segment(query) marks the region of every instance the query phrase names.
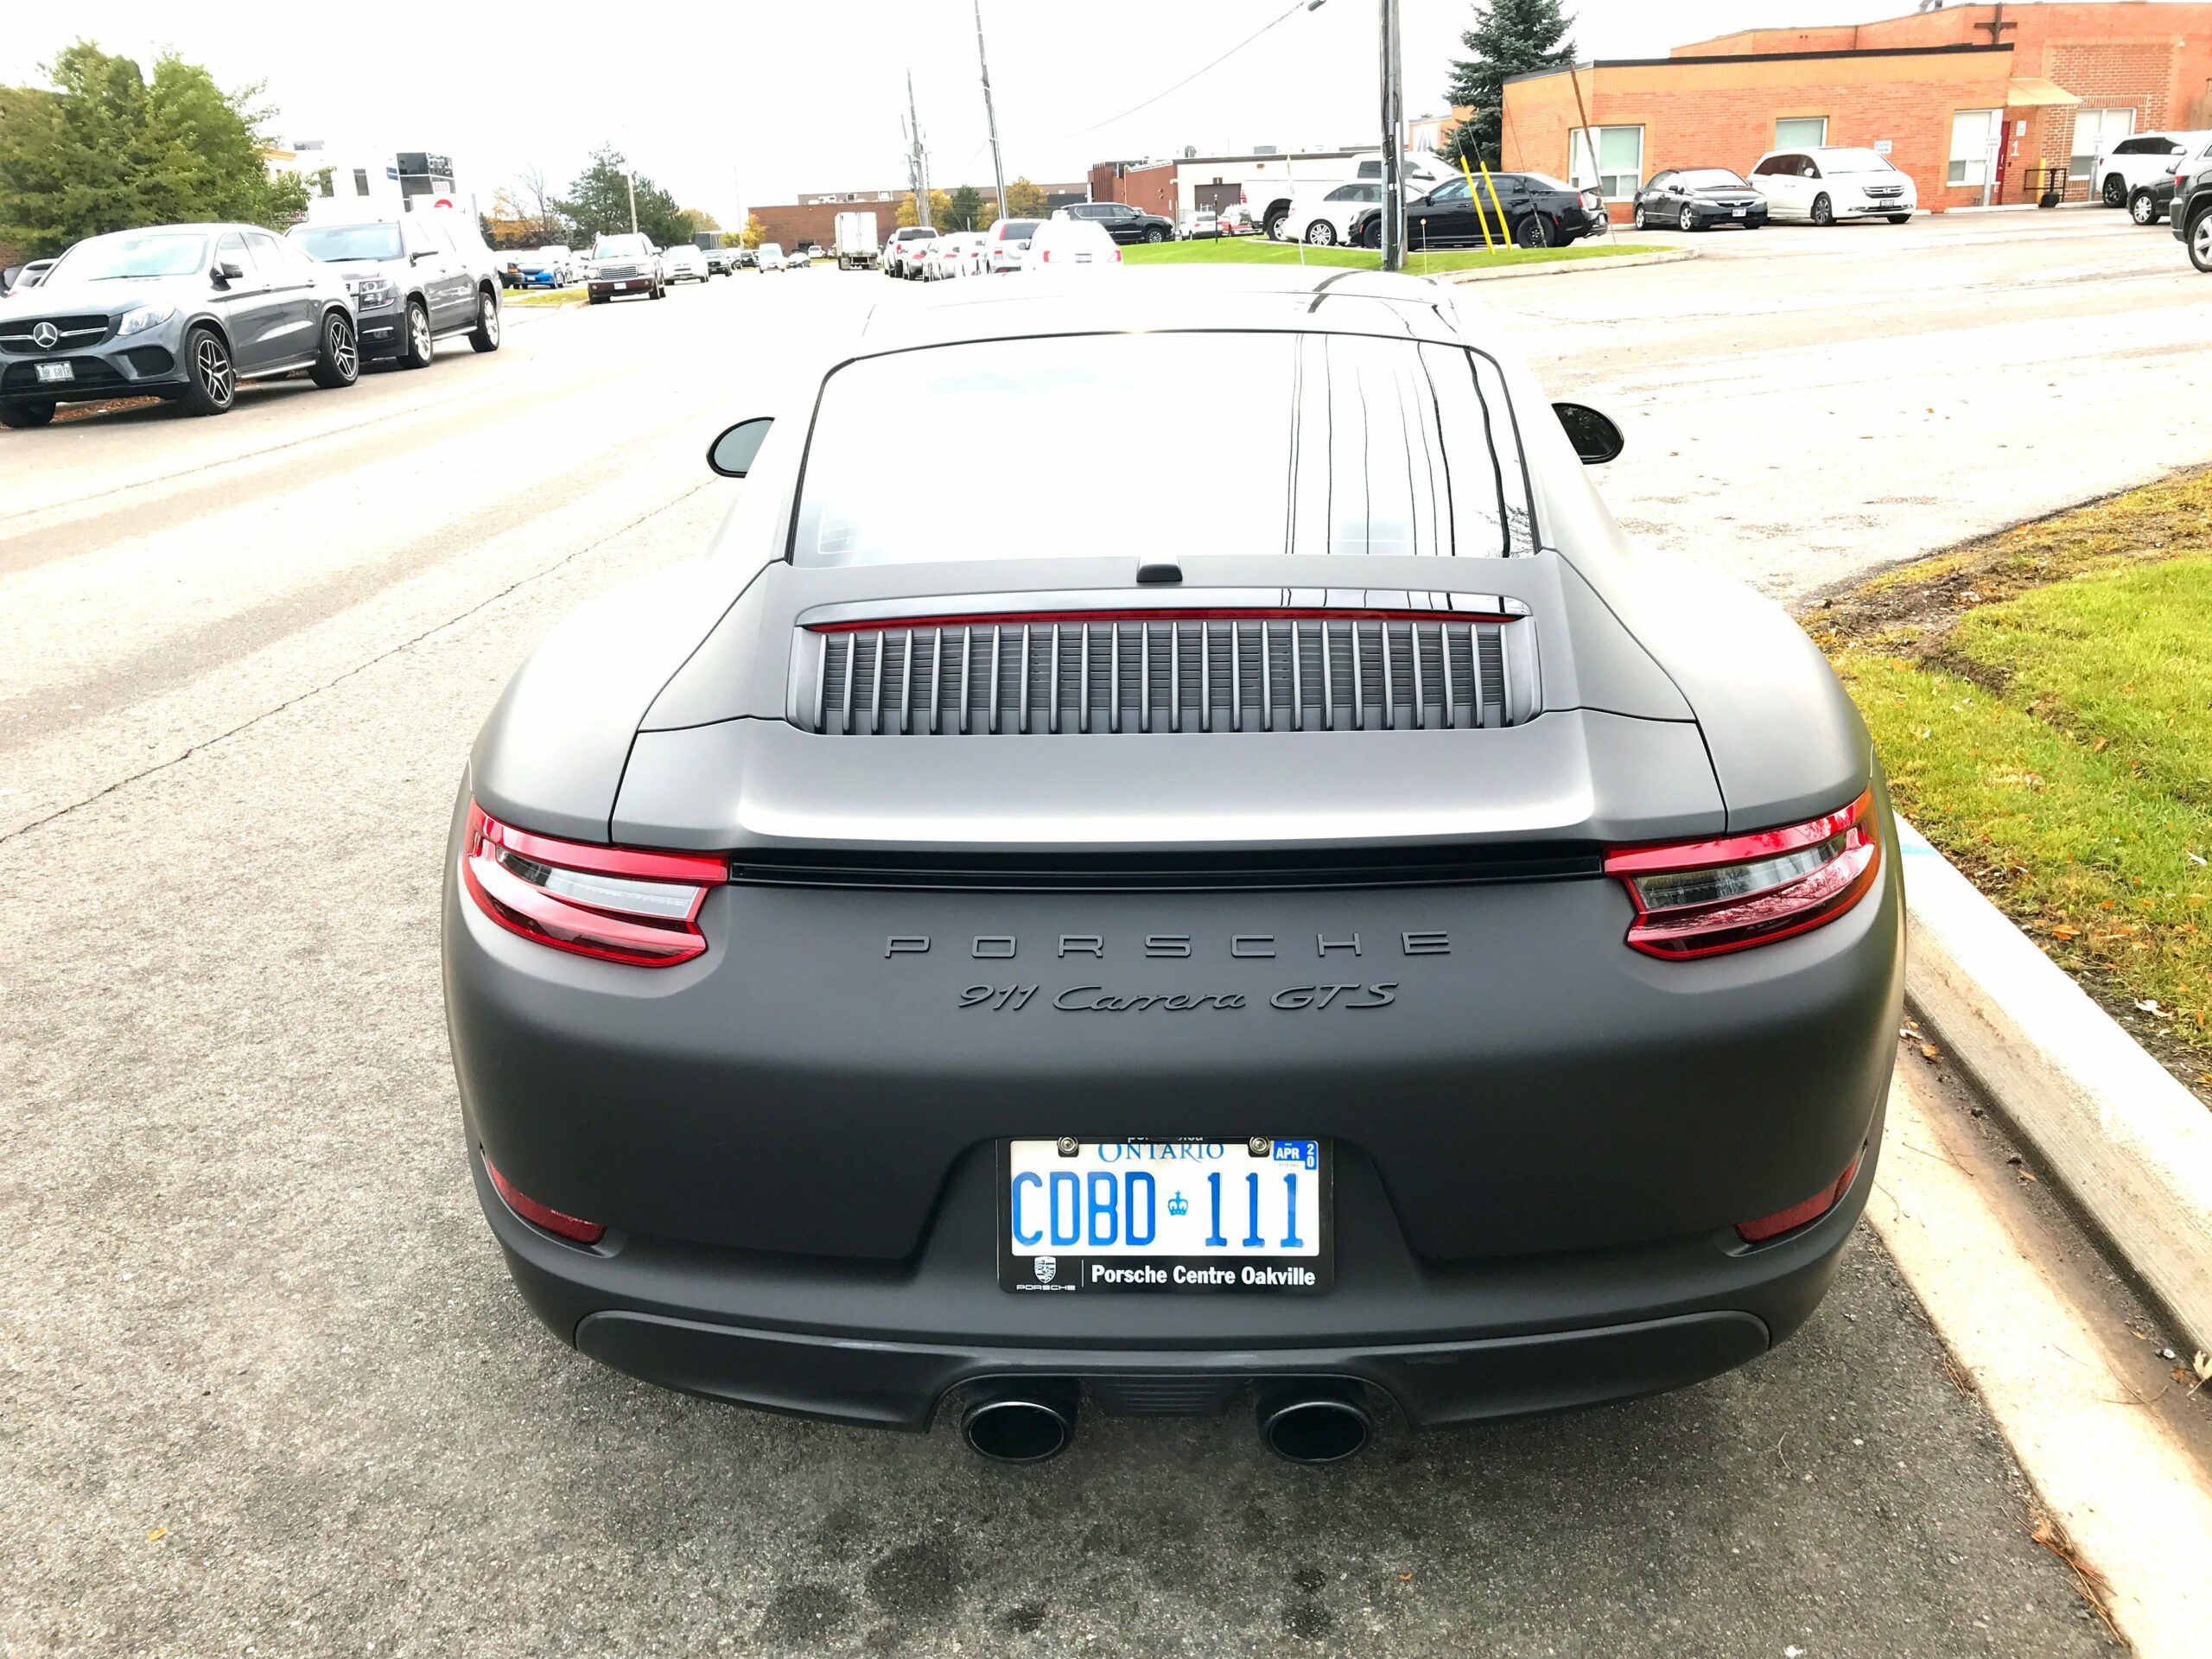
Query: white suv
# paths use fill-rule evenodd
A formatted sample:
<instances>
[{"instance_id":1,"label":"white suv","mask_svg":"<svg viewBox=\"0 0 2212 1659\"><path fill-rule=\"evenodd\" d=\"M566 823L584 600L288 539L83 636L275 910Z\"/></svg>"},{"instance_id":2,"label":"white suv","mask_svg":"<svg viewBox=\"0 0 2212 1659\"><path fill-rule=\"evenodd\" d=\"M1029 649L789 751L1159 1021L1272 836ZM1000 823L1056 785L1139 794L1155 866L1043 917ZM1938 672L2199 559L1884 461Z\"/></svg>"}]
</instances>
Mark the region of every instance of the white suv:
<instances>
[{"instance_id":1,"label":"white suv","mask_svg":"<svg viewBox=\"0 0 2212 1659\"><path fill-rule=\"evenodd\" d=\"M1912 179L1873 149L1852 147L1812 147L1796 150L1768 152L1751 170L1749 181L1768 201L1770 219L1801 220L1823 226L1850 219L1885 218L1893 224L1907 223L1916 209L1916 190Z\"/></svg>"},{"instance_id":2,"label":"white suv","mask_svg":"<svg viewBox=\"0 0 2212 1659\"><path fill-rule=\"evenodd\" d=\"M931 226L901 226L895 230L884 246L881 263L886 274L893 277L912 278L921 275L913 257L922 245L938 236L938 232Z\"/></svg>"},{"instance_id":3,"label":"white suv","mask_svg":"<svg viewBox=\"0 0 2212 1659\"><path fill-rule=\"evenodd\" d=\"M2126 207L2136 189L2166 184L2184 156L2200 151L2212 138L2212 130L2139 132L2120 140L2108 150L2096 156L2090 175L2098 199L2108 208Z\"/></svg>"}]
</instances>

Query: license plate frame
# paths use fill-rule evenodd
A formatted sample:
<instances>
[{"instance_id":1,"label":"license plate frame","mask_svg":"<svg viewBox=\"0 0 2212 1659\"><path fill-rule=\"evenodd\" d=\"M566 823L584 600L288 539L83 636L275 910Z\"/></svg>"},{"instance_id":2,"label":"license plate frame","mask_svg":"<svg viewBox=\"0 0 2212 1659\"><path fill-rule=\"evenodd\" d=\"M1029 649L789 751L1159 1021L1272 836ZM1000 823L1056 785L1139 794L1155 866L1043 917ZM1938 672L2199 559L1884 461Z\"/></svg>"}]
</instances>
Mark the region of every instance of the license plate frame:
<instances>
[{"instance_id":1,"label":"license plate frame","mask_svg":"<svg viewBox=\"0 0 2212 1659\"><path fill-rule=\"evenodd\" d=\"M1326 1139L1268 1137L1268 1155L1254 1157L1246 1141L1220 1141L1189 1137L1142 1139L1122 1141L1080 1141L1082 1149L1113 1145L1142 1147L1221 1148L1219 1169L1241 1173L1277 1170L1309 1169L1315 1181L1314 1250L1310 1254L1249 1254L1233 1248L1197 1255L1164 1253L1088 1255L1079 1249L1022 1252L1014 1242L1014 1140L1000 1140L995 1149L997 1182L995 1255L999 1287L1007 1293L1065 1294L1316 1295L1333 1289L1335 1235L1334 1197L1335 1148ZM1277 1148L1311 1147L1313 1160L1310 1166L1279 1154ZM1116 1269L1154 1268L1159 1276L1113 1274ZM1103 1264L1111 1276L1093 1273L1092 1263Z\"/></svg>"},{"instance_id":2,"label":"license plate frame","mask_svg":"<svg viewBox=\"0 0 2212 1659\"><path fill-rule=\"evenodd\" d=\"M61 384L73 382L74 377L73 365L68 361L41 362L36 365L35 378L41 385Z\"/></svg>"}]
</instances>

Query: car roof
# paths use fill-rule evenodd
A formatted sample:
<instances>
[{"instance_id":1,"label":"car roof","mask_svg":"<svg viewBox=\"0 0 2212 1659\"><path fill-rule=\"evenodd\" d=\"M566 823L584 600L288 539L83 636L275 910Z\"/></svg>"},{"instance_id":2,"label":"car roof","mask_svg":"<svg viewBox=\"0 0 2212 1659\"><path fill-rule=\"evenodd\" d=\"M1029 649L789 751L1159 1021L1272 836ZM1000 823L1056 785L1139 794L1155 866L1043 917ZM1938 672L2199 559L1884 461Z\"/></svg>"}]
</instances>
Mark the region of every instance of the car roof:
<instances>
[{"instance_id":1,"label":"car roof","mask_svg":"<svg viewBox=\"0 0 2212 1659\"><path fill-rule=\"evenodd\" d=\"M1427 280L1340 267L1224 266L1183 269L1120 269L1091 281L1073 276L1065 285L1039 278L1012 293L1002 284L954 285L917 303L874 307L863 326L858 355L874 355L940 345L1040 335L1157 331L1294 331L1375 334L1465 345L1460 314L1452 289Z\"/></svg>"}]
</instances>

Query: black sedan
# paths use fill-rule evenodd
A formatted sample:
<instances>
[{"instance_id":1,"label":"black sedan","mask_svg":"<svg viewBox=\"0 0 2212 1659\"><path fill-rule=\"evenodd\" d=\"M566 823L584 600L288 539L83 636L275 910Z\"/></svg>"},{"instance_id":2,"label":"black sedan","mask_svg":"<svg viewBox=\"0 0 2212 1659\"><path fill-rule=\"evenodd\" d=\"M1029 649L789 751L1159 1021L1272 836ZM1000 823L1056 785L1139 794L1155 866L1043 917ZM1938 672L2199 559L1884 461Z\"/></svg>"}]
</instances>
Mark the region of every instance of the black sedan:
<instances>
[{"instance_id":1,"label":"black sedan","mask_svg":"<svg viewBox=\"0 0 2212 1659\"><path fill-rule=\"evenodd\" d=\"M1630 548L1583 471L1622 446L1602 414L1546 400L1503 329L1439 283L1354 270L1225 265L874 312L711 445L714 470L747 480L709 552L590 602L549 635L499 698L458 784L444 865L442 977L470 1179L523 1297L564 1342L632 1376L746 1405L921 1432L950 1401L977 1452L1029 1460L1060 1449L1079 1413L1208 1414L1253 1395L1265 1444L1309 1463L1358 1450L1381 1399L1414 1427L1593 1403L1687 1384L1767 1353L1815 1309L1872 1186L1903 985L1900 861L1869 734L1816 647L1780 608L1712 572ZM1106 475L1145 474L1158 531L1135 550L1118 514L1064 514L1046 535L982 541L917 535L912 503L930 482L1001 466L1028 476L1077 463ZM1221 476L1285 482L1223 515ZM1204 452L1209 467L1161 470L1158 455Z\"/></svg>"},{"instance_id":2,"label":"black sedan","mask_svg":"<svg viewBox=\"0 0 2212 1659\"><path fill-rule=\"evenodd\" d=\"M1689 232L1729 224L1755 229L1767 223L1768 208L1765 198L1738 174L1720 167L1662 170L1652 177L1634 199L1634 224L1637 230L1671 227Z\"/></svg>"},{"instance_id":3,"label":"black sedan","mask_svg":"<svg viewBox=\"0 0 2212 1659\"><path fill-rule=\"evenodd\" d=\"M1449 180L1406 207L1406 246L1409 251L1510 244L1526 248L1563 245L1580 238L1599 236L1609 227L1603 200L1597 190L1578 188L1537 173L1501 173ZM1352 245L1372 248L1381 245L1381 208L1367 207L1351 221L1349 240Z\"/></svg>"}]
</instances>

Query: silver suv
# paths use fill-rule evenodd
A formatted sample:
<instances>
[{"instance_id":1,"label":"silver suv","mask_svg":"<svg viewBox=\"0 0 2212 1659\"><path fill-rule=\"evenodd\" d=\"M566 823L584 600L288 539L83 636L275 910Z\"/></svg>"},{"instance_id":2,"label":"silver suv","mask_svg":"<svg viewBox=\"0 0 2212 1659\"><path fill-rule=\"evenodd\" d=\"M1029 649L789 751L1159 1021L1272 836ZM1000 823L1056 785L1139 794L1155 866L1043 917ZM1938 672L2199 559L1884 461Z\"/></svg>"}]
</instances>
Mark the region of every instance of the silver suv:
<instances>
[{"instance_id":1,"label":"silver suv","mask_svg":"<svg viewBox=\"0 0 2212 1659\"><path fill-rule=\"evenodd\" d=\"M0 423L15 429L43 426L62 402L151 396L178 401L196 414L222 414L232 405L239 382L308 370L318 386L351 386L358 376L359 353L353 305L340 278L264 228L237 223L154 226L86 238L63 253L35 290L11 297L0 313Z\"/></svg>"},{"instance_id":2,"label":"silver suv","mask_svg":"<svg viewBox=\"0 0 2212 1659\"><path fill-rule=\"evenodd\" d=\"M387 219L313 222L294 226L286 235L290 245L339 273L355 304L362 356L368 361L396 359L412 370L428 365L437 339L465 334L478 353L495 351L501 339L500 285L495 260L470 222L448 212L433 210Z\"/></svg>"}]
</instances>

